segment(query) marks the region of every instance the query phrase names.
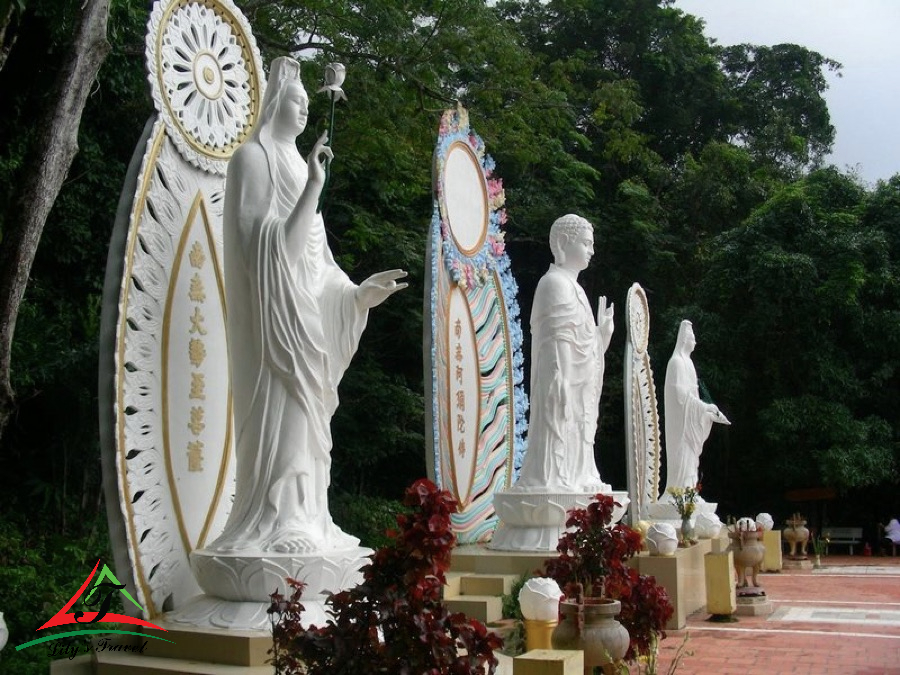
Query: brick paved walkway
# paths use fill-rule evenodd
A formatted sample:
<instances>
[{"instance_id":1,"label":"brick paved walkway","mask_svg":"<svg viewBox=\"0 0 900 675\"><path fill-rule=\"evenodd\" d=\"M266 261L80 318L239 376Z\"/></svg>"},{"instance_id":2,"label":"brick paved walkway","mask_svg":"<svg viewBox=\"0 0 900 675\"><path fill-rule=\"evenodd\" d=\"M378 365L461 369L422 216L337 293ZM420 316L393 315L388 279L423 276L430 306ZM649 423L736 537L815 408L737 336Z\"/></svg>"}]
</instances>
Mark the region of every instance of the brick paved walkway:
<instances>
[{"instance_id":1,"label":"brick paved walkway","mask_svg":"<svg viewBox=\"0 0 900 675\"><path fill-rule=\"evenodd\" d=\"M900 558L828 556L822 570L804 571L794 570L762 575L760 580L776 610L769 617L739 617L739 622L727 624L709 623L707 613L698 613L690 617L685 631L671 631L661 646L659 672L665 674L679 646L687 634L686 653L676 673L682 675L865 675L900 674Z\"/></svg>"}]
</instances>

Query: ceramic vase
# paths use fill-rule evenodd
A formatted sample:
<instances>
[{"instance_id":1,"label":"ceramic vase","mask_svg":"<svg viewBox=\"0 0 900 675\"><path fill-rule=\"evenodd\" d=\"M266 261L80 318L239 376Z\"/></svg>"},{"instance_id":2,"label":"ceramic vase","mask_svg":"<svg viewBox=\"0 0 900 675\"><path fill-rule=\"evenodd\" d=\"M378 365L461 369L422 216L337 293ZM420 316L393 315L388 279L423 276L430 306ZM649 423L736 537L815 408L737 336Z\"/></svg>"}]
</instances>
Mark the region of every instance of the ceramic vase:
<instances>
[{"instance_id":1,"label":"ceramic vase","mask_svg":"<svg viewBox=\"0 0 900 675\"><path fill-rule=\"evenodd\" d=\"M681 520L681 541L685 546L690 545L695 536L694 527L690 516L684 515Z\"/></svg>"},{"instance_id":2,"label":"ceramic vase","mask_svg":"<svg viewBox=\"0 0 900 675\"><path fill-rule=\"evenodd\" d=\"M584 675L591 675L597 665L612 672L613 665L624 657L629 647L630 639L628 632L616 618L622 609L620 601L607 598L584 598L583 605L573 601L564 601L560 603L561 621L552 634L552 649L584 651Z\"/></svg>"}]
</instances>

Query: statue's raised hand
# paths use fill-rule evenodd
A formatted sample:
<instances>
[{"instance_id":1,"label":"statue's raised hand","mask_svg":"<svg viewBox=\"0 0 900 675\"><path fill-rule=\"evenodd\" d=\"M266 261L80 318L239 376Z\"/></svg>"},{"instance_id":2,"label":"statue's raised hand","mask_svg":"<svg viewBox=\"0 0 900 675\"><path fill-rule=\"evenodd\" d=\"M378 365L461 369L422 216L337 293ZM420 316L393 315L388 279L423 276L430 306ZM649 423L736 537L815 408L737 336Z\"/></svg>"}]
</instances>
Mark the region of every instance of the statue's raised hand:
<instances>
[{"instance_id":1,"label":"statue's raised hand","mask_svg":"<svg viewBox=\"0 0 900 675\"><path fill-rule=\"evenodd\" d=\"M356 290L356 303L362 309L370 309L380 304L394 293L407 287L409 283L396 281L407 276L407 271L395 269L374 274L364 281Z\"/></svg>"},{"instance_id":2,"label":"statue's raised hand","mask_svg":"<svg viewBox=\"0 0 900 675\"><path fill-rule=\"evenodd\" d=\"M612 303L607 307L607 300L605 296L600 296L598 300L597 313L597 326L602 348L604 353L610 342L614 329L614 324L613 320L614 312L614 304Z\"/></svg>"},{"instance_id":3,"label":"statue's raised hand","mask_svg":"<svg viewBox=\"0 0 900 675\"><path fill-rule=\"evenodd\" d=\"M318 139L312 149L308 156L307 161L309 171L308 178L308 183L317 185L320 189L324 185L326 172L326 163L334 158L332 149L326 145L328 138L328 133L324 132Z\"/></svg>"}]
</instances>

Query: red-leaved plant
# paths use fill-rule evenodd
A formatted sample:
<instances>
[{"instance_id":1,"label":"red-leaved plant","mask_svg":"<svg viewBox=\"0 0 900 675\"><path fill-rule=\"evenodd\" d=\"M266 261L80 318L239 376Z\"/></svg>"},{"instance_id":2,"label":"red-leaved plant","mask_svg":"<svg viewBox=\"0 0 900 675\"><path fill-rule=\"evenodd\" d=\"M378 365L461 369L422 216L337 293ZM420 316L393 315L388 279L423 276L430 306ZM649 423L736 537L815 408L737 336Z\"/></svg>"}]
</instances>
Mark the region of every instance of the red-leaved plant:
<instances>
[{"instance_id":1,"label":"red-leaved plant","mask_svg":"<svg viewBox=\"0 0 900 675\"><path fill-rule=\"evenodd\" d=\"M559 557L545 561L543 574L557 581L568 597L573 597L576 584L582 584L586 595L603 596L620 600L622 609L618 619L628 631L631 641L625 660L632 660L641 655L650 655L657 641L665 637L664 626L673 613L666 590L652 576L642 575L625 563L641 550L641 535L636 531L621 524L610 527L616 503L613 496L598 494L586 509L571 509L566 525L569 530L560 539L558 545Z\"/></svg>"},{"instance_id":2,"label":"red-leaved plant","mask_svg":"<svg viewBox=\"0 0 900 675\"><path fill-rule=\"evenodd\" d=\"M393 542L375 552L372 563L364 568L364 582L355 588L331 595L326 601L332 617L324 627L303 628L301 621L303 583L289 580L293 590L289 598L274 593L269 611L273 618L273 663L278 674L335 675L357 675L361 673L384 673L408 675L471 675L495 672L498 661L493 652L502 646L502 640L487 631L483 624L460 613L450 613L441 603L441 592L449 565L455 537L451 529L450 515L456 511L456 502L447 491L440 491L432 482L422 479L406 490L404 504L413 509L410 514L397 516L399 530L387 533Z\"/></svg>"}]
</instances>

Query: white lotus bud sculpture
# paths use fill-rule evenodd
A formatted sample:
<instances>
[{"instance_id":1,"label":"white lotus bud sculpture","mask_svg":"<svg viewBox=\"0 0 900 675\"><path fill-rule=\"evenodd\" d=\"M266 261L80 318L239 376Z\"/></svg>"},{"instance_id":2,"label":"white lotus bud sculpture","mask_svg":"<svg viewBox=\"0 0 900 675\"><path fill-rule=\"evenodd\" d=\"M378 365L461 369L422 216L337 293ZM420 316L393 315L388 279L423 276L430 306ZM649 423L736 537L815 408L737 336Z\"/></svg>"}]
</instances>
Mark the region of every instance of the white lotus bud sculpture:
<instances>
[{"instance_id":1,"label":"white lotus bud sculpture","mask_svg":"<svg viewBox=\"0 0 900 675\"><path fill-rule=\"evenodd\" d=\"M668 523L655 523L649 527L646 539L648 549L651 555L659 555L664 556L673 555L677 548L678 544L678 539L675 527Z\"/></svg>"},{"instance_id":2,"label":"white lotus bud sculpture","mask_svg":"<svg viewBox=\"0 0 900 675\"><path fill-rule=\"evenodd\" d=\"M526 582L520 591L518 597L523 617L528 620L539 621L556 621L559 613L559 603L564 594L555 580L547 578L533 578Z\"/></svg>"},{"instance_id":3,"label":"white lotus bud sculpture","mask_svg":"<svg viewBox=\"0 0 900 675\"><path fill-rule=\"evenodd\" d=\"M759 513L756 517L756 523L762 526L763 531L771 531L774 526L774 520L772 516L768 513L762 512L764 513Z\"/></svg>"},{"instance_id":4,"label":"white lotus bud sculpture","mask_svg":"<svg viewBox=\"0 0 900 675\"><path fill-rule=\"evenodd\" d=\"M713 512L699 512L695 519L695 533L698 538L705 539L710 539L718 537L721 532L723 524L719 517Z\"/></svg>"}]
</instances>

